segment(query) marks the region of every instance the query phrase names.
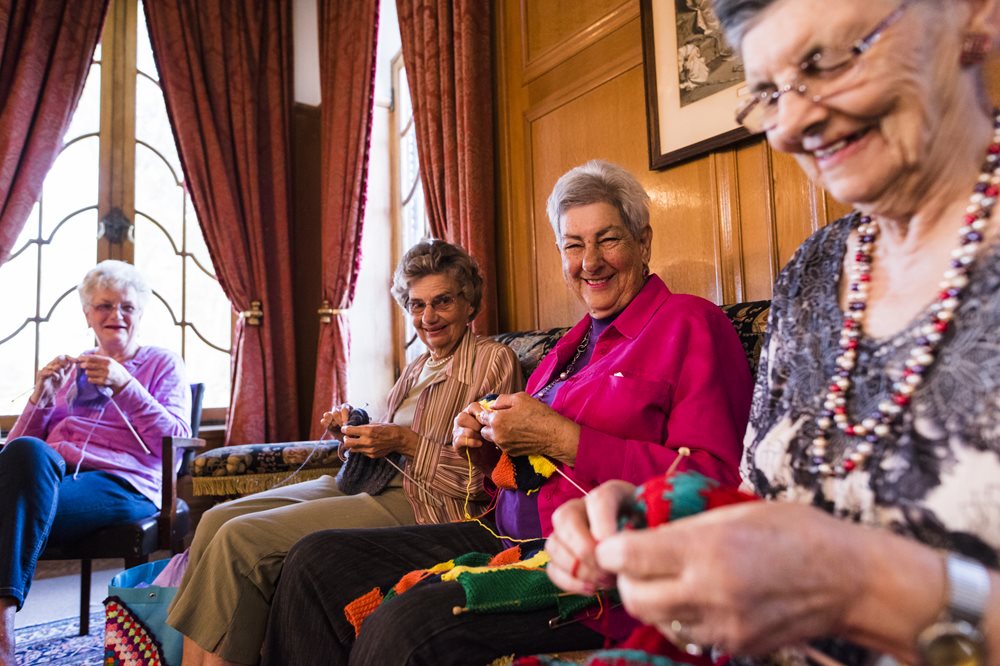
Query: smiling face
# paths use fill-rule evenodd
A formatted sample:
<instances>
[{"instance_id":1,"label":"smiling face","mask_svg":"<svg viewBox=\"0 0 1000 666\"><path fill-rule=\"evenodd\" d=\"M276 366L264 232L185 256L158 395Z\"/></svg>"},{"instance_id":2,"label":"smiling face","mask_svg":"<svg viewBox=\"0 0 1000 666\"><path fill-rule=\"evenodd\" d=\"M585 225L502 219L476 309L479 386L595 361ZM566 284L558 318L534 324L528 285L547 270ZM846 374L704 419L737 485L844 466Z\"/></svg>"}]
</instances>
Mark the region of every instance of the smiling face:
<instances>
[{"instance_id":1,"label":"smiling face","mask_svg":"<svg viewBox=\"0 0 1000 666\"><path fill-rule=\"evenodd\" d=\"M118 359L130 357L138 348L137 337L137 329L142 317L142 313L136 293L130 286L122 290L111 288L95 288L88 296L88 303L84 307L84 312L88 325L93 329L98 341L98 352Z\"/></svg>"},{"instance_id":2,"label":"smiling face","mask_svg":"<svg viewBox=\"0 0 1000 666\"><path fill-rule=\"evenodd\" d=\"M601 319L616 314L624 309L640 290L645 282L644 269L650 258L652 230L647 225L639 239L634 238L623 222L616 208L608 203L599 202L567 209L561 220L561 237L559 243L564 278L568 286L584 304L591 316Z\"/></svg>"},{"instance_id":3,"label":"smiling face","mask_svg":"<svg viewBox=\"0 0 1000 666\"><path fill-rule=\"evenodd\" d=\"M971 2L956 2L941 10L936 3L915 2L846 70L829 75L851 83L819 102L812 100L813 92L783 94L778 104L776 117L766 136L774 149L793 154L806 173L840 200L879 212L913 205L939 177L949 172L956 158L949 154L969 126L969 113L980 113L975 94L974 77L963 76L958 64L960 37L969 18ZM791 82L801 71L798 66L819 52L847 48L898 8L900 0L779 0L762 12L745 33L741 46L749 89L766 92ZM816 85L837 88L820 74Z\"/></svg>"},{"instance_id":4,"label":"smiling face","mask_svg":"<svg viewBox=\"0 0 1000 666\"><path fill-rule=\"evenodd\" d=\"M432 358L439 359L450 355L461 339L473 314L473 308L462 295L459 285L447 274L435 274L414 279L409 285L407 302L412 322L418 336L431 353Z\"/></svg>"}]
</instances>

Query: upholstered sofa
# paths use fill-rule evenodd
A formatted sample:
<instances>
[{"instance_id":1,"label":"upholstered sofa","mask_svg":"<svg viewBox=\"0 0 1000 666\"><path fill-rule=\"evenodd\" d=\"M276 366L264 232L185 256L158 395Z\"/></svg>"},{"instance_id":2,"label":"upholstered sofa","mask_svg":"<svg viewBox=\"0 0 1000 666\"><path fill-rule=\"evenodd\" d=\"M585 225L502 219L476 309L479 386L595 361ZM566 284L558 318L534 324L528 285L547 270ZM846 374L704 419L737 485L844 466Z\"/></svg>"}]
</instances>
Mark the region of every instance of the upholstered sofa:
<instances>
[{"instance_id":1,"label":"upholstered sofa","mask_svg":"<svg viewBox=\"0 0 1000 666\"><path fill-rule=\"evenodd\" d=\"M191 467L194 494L222 497L239 496L267 489L282 483L291 483L317 478L324 474L335 474L340 464L335 440L243 445L219 448L197 455ZM755 374L763 341L770 301L753 301L721 307L733 324L744 348L751 373ZM568 329L563 327L554 329L498 334L495 339L510 346L518 355L525 377L529 376L542 359Z\"/></svg>"}]
</instances>

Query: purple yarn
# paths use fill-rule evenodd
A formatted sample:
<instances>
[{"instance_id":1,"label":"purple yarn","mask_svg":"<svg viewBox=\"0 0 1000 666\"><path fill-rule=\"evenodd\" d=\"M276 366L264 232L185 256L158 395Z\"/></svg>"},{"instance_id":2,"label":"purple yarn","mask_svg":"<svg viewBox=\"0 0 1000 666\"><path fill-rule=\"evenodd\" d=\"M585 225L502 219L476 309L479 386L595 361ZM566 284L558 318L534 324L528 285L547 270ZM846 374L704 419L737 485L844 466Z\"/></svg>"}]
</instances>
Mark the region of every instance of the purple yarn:
<instances>
[{"instance_id":1,"label":"purple yarn","mask_svg":"<svg viewBox=\"0 0 1000 666\"><path fill-rule=\"evenodd\" d=\"M74 407L94 409L99 409L105 407L110 400L113 393L111 387L103 386L99 386L90 382L87 377L86 372L78 367L75 382L75 395L70 398L70 401Z\"/></svg>"}]
</instances>

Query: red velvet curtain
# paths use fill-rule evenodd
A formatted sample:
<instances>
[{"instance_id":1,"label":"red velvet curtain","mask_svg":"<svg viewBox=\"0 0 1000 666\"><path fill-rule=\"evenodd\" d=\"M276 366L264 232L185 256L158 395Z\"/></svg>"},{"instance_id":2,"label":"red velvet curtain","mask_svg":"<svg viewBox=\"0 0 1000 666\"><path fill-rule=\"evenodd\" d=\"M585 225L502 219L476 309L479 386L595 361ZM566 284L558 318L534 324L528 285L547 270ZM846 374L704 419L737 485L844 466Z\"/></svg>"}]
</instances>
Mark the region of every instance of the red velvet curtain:
<instances>
[{"instance_id":1,"label":"red velvet curtain","mask_svg":"<svg viewBox=\"0 0 1000 666\"><path fill-rule=\"evenodd\" d=\"M497 326L495 252L495 216L491 48L491 3L483 0L397 0L403 55L412 99L421 175L433 236L463 245L478 262L485 277L483 308L473 325L478 333L494 333Z\"/></svg>"},{"instance_id":2,"label":"red velvet curtain","mask_svg":"<svg viewBox=\"0 0 1000 666\"><path fill-rule=\"evenodd\" d=\"M371 126L379 0L319 0L319 41L322 108L321 113L321 225L323 266L322 281L323 307L317 352L317 371L314 390L312 437L321 436L320 416L329 408L346 400L346 374L349 358L349 335L343 313L352 305L360 259L360 247L365 205Z\"/></svg>"},{"instance_id":3,"label":"red velvet curtain","mask_svg":"<svg viewBox=\"0 0 1000 666\"><path fill-rule=\"evenodd\" d=\"M93 54L100 37L109 0L54 0L36 1L0 0L0 161L0 265L6 261L41 191L44 178L57 156L86 80Z\"/></svg>"},{"instance_id":4,"label":"red velvet curtain","mask_svg":"<svg viewBox=\"0 0 1000 666\"><path fill-rule=\"evenodd\" d=\"M182 165L204 236L223 289L239 314L232 357L232 395L226 435L228 444L292 440L298 438L291 274L290 131L292 67L292 9L290 0L157 0L144 3L153 48Z\"/></svg>"}]
</instances>

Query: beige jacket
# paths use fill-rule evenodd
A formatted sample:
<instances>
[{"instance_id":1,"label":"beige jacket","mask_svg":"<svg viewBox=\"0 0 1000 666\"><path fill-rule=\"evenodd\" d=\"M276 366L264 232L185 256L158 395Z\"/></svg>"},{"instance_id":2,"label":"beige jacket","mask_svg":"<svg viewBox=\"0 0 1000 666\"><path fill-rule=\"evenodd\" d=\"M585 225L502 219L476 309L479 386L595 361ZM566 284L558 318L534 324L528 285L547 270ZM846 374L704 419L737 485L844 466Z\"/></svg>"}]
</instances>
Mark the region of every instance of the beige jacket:
<instances>
[{"instance_id":1,"label":"beige jacket","mask_svg":"<svg viewBox=\"0 0 1000 666\"><path fill-rule=\"evenodd\" d=\"M404 490L412 506L418 524L444 523L463 519L467 491L469 495L468 513L475 516L485 508L482 473L474 466L470 480L469 464L464 454L451 447L454 417L469 404L490 393L508 393L522 390L523 382L519 362L513 350L488 338L476 336L470 331L466 332L444 372L418 396L411 428L420 436L420 443L415 457L406 461L406 471L443 502L443 507L428 497L426 493L409 479L404 479ZM406 367L387 397L386 417L392 417L418 379L429 354L424 354Z\"/></svg>"}]
</instances>

